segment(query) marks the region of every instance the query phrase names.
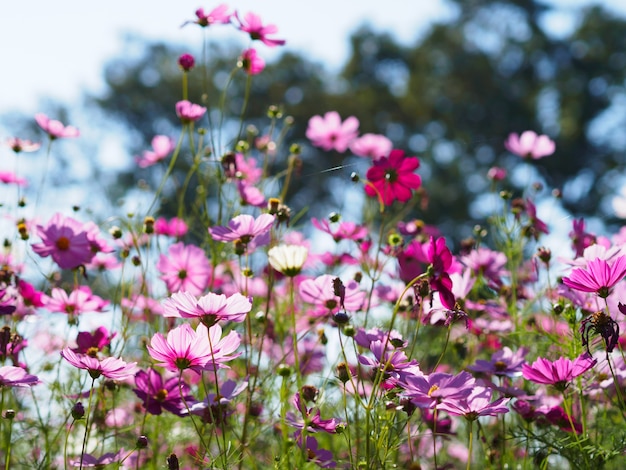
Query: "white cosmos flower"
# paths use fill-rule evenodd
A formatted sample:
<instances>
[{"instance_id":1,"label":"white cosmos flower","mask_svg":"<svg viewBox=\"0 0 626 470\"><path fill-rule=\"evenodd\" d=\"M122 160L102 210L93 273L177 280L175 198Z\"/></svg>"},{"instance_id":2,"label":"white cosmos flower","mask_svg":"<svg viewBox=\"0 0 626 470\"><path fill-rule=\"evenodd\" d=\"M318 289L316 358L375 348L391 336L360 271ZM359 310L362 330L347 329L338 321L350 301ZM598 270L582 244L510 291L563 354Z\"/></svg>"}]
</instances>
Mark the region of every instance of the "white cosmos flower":
<instances>
[{"instance_id":1,"label":"white cosmos flower","mask_svg":"<svg viewBox=\"0 0 626 470\"><path fill-rule=\"evenodd\" d=\"M268 259L269 263L274 269L287 276L292 277L299 274L308 256L308 250L306 247L298 245L279 245L272 248L268 251Z\"/></svg>"}]
</instances>

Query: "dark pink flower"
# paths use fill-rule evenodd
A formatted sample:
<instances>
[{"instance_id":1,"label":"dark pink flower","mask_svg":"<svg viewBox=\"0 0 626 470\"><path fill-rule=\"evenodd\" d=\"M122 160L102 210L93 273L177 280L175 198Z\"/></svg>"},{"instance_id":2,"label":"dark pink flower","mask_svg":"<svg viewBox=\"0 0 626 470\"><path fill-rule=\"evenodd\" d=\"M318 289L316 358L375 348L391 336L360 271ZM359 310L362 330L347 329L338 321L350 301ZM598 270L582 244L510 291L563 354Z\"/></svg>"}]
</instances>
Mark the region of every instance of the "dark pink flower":
<instances>
[{"instance_id":1,"label":"dark pink flower","mask_svg":"<svg viewBox=\"0 0 626 470\"><path fill-rule=\"evenodd\" d=\"M201 106L197 104L192 103L187 100L183 100L176 103L176 111L177 115L184 124L189 123L197 121L206 113L206 108Z\"/></svg>"},{"instance_id":2,"label":"dark pink flower","mask_svg":"<svg viewBox=\"0 0 626 470\"><path fill-rule=\"evenodd\" d=\"M506 169L499 167L494 167L496 166L489 168L487 175L488 178L493 181L501 181L505 179L507 175L507 173Z\"/></svg>"},{"instance_id":3,"label":"dark pink flower","mask_svg":"<svg viewBox=\"0 0 626 470\"><path fill-rule=\"evenodd\" d=\"M179 377L171 377L170 379L164 380L160 373L151 367L147 372L140 370L135 377L135 382L136 388L132 391L143 401L143 405L147 412L154 415L159 415L165 410L177 415L182 416L186 410L184 400L190 408L195 402L189 386L185 382L180 383ZM181 397L181 388L183 394Z\"/></svg>"},{"instance_id":4,"label":"dark pink flower","mask_svg":"<svg viewBox=\"0 0 626 470\"><path fill-rule=\"evenodd\" d=\"M37 244L33 244L32 248L37 254L43 257L51 256L54 261L63 269L72 269L90 262L95 254L91 249L91 242L84 225L72 218L56 213L50 220L46 226L37 225L37 233L41 238L43 242Z\"/></svg>"},{"instance_id":5,"label":"dark pink flower","mask_svg":"<svg viewBox=\"0 0 626 470\"><path fill-rule=\"evenodd\" d=\"M558 390L563 391L573 379L581 375L590 369L596 364L597 360L592 358L587 352L577 358L575 361L562 357L553 362L540 357L531 365L525 364L522 365L522 373L525 379L541 384L554 385Z\"/></svg>"},{"instance_id":6,"label":"dark pink flower","mask_svg":"<svg viewBox=\"0 0 626 470\"><path fill-rule=\"evenodd\" d=\"M27 185L27 180L19 177L14 173L10 171L0 171L0 182L7 184L15 184L23 187Z\"/></svg>"},{"instance_id":7,"label":"dark pink flower","mask_svg":"<svg viewBox=\"0 0 626 470\"><path fill-rule=\"evenodd\" d=\"M78 129L72 126L65 126L59 121L50 119L49 117L42 113L35 114L35 119L38 125L49 135L50 139L78 137L79 133Z\"/></svg>"},{"instance_id":8,"label":"dark pink flower","mask_svg":"<svg viewBox=\"0 0 626 470\"><path fill-rule=\"evenodd\" d=\"M264 70L265 66L265 61L260 57L255 49L249 48L244 51L240 57L240 66L244 71L250 75L255 75L259 74Z\"/></svg>"},{"instance_id":9,"label":"dark pink flower","mask_svg":"<svg viewBox=\"0 0 626 470\"><path fill-rule=\"evenodd\" d=\"M577 268L572 271L569 277L563 277L563 283L573 289L585 292L595 292L599 297L604 298L608 297L613 287L625 277L626 273L626 256L618 256L611 264L607 260L599 258L588 261L586 268Z\"/></svg>"},{"instance_id":10,"label":"dark pink flower","mask_svg":"<svg viewBox=\"0 0 626 470\"><path fill-rule=\"evenodd\" d=\"M136 159L138 166L142 168L146 168L166 159L175 147L174 141L165 135L157 135L151 140L152 150L150 151L144 151L141 158Z\"/></svg>"},{"instance_id":11,"label":"dark pink flower","mask_svg":"<svg viewBox=\"0 0 626 470\"><path fill-rule=\"evenodd\" d=\"M39 149L41 145L40 143L36 143L29 140L22 139L13 137L6 139L6 143L15 153L28 152L33 152Z\"/></svg>"},{"instance_id":12,"label":"dark pink flower","mask_svg":"<svg viewBox=\"0 0 626 470\"><path fill-rule=\"evenodd\" d=\"M195 11L196 19L195 21L187 21L183 26L189 23L194 23L199 25L205 27L215 24L225 24L229 23L232 13L227 13L229 6L225 4L221 4L209 12L205 13L204 9L200 8Z\"/></svg>"},{"instance_id":13,"label":"dark pink flower","mask_svg":"<svg viewBox=\"0 0 626 470\"><path fill-rule=\"evenodd\" d=\"M179 292L174 294L163 302L165 317L192 318L197 318L209 328L219 321L227 321L240 322L244 321L247 314L252 308L252 304L250 299L237 292L229 297L222 294L209 293L203 296L198 299L187 292Z\"/></svg>"},{"instance_id":14,"label":"dark pink flower","mask_svg":"<svg viewBox=\"0 0 626 470\"><path fill-rule=\"evenodd\" d=\"M569 234L568 234L572 242L572 246L575 251L575 257L582 257L586 248L592 245L596 242L596 236L585 231L585 222L583 218L579 219L574 219L572 223L573 227Z\"/></svg>"},{"instance_id":15,"label":"dark pink flower","mask_svg":"<svg viewBox=\"0 0 626 470\"><path fill-rule=\"evenodd\" d=\"M211 359L211 349L208 339L208 335L206 326L200 324L195 331L189 324L184 324L169 331L166 338L160 333L156 333L152 338L147 348L150 356L156 360L158 365L175 372L190 369L198 373L202 371L207 362Z\"/></svg>"},{"instance_id":16,"label":"dark pink flower","mask_svg":"<svg viewBox=\"0 0 626 470\"><path fill-rule=\"evenodd\" d=\"M345 152L353 140L357 138L358 134L359 120L352 115L342 122L339 114L335 111L328 111L323 117L318 115L314 116L309 120L306 135L313 145L327 151L333 149L339 152Z\"/></svg>"},{"instance_id":17,"label":"dark pink flower","mask_svg":"<svg viewBox=\"0 0 626 470\"><path fill-rule=\"evenodd\" d=\"M22 367L8 366L2 366L0 369L0 390L4 387L18 387L22 388L31 386L39 383L38 377L28 374Z\"/></svg>"},{"instance_id":18,"label":"dark pink flower","mask_svg":"<svg viewBox=\"0 0 626 470\"><path fill-rule=\"evenodd\" d=\"M76 341L78 347L71 349L75 352L81 354L88 354L93 355L104 351L104 349L109 347L112 339L116 336L116 333L110 334L105 327L98 327L93 333L84 331L78 333Z\"/></svg>"},{"instance_id":19,"label":"dark pink flower","mask_svg":"<svg viewBox=\"0 0 626 470\"><path fill-rule=\"evenodd\" d=\"M155 222L154 227L155 233L168 236L179 238L184 236L188 232L188 227L185 221L176 217L171 218L169 221L162 217L159 217Z\"/></svg>"},{"instance_id":20,"label":"dark pink flower","mask_svg":"<svg viewBox=\"0 0 626 470\"><path fill-rule=\"evenodd\" d=\"M393 145L390 139L383 135L378 134L366 133L352 141L349 146L351 152L358 156L363 157L371 158L374 160L388 156L393 147Z\"/></svg>"},{"instance_id":21,"label":"dark pink flower","mask_svg":"<svg viewBox=\"0 0 626 470\"><path fill-rule=\"evenodd\" d=\"M195 63L195 59L194 59L193 55L186 53L184 54L183 54L179 57L178 62L179 66L186 72L190 70L194 67Z\"/></svg>"},{"instance_id":22,"label":"dark pink flower","mask_svg":"<svg viewBox=\"0 0 626 470\"><path fill-rule=\"evenodd\" d=\"M368 170L366 176L370 183L365 186L365 191L368 196L373 197L379 196L385 206L389 206L396 200L403 202L407 202L412 197L412 190L419 188L421 184L421 177L413 172L419 167L419 159L416 157L406 157L404 151L395 149L390 152L389 157L383 157L373 162L373 166Z\"/></svg>"},{"instance_id":23,"label":"dark pink flower","mask_svg":"<svg viewBox=\"0 0 626 470\"><path fill-rule=\"evenodd\" d=\"M510 134L504 145L510 152L524 158L533 159L539 159L553 154L555 150L555 144L547 135L538 135L532 131L525 131L520 135L513 133Z\"/></svg>"},{"instance_id":24,"label":"dark pink flower","mask_svg":"<svg viewBox=\"0 0 626 470\"><path fill-rule=\"evenodd\" d=\"M211 267L204 251L194 245L186 246L181 242L171 246L167 254L162 254L157 264L157 268L161 274L161 278L166 284L169 292L187 291L193 295L199 295L207 288L211 273Z\"/></svg>"},{"instance_id":25,"label":"dark pink flower","mask_svg":"<svg viewBox=\"0 0 626 470\"><path fill-rule=\"evenodd\" d=\"M102 376L115 380L122 380L134 375L137 371L136 362L128 363L120 359L112 357L107 357L101 360L86 354L80 354L76 353L69 348L66 348L61 351L61 356L65 359L72 365L77 368L87 370L92 378L96 379Z\"/></svg>"},{"instance_id":26,"label":"dark pink flower","mask_svg":"<svg viewBox=\"0 0 626 470\"><path fill-rule=\"evenodd\" d=\"M269 47L273 47L285 44L285 40L268 38L268 36L278 32L278 28L272 24L263 26L260 16L250 12L243 17L243 21L236 12L235 16L239 24L239 29L242 31L247 32L252 40L259 40Z\"/></svg>"}]
</instances>

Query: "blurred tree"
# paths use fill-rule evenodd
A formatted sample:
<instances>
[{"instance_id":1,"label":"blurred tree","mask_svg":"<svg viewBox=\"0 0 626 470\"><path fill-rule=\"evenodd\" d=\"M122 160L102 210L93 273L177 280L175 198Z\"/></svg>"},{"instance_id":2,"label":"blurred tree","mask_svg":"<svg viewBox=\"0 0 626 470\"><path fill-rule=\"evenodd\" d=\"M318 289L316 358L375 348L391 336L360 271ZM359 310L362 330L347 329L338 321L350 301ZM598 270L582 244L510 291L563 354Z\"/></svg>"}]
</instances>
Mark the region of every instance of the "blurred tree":
<instances>
[{"instance_id":1,"label":"blurred tree","mask_svg":"<svg viewBox=\"0 0 626 470\"><path fill-rule=\"evenodd\" d=\"M285 54L253 80L247 116L262 132L268 104L277 104L294 119L289 141L305 142L304 134L309 117L336 109L344 118L354 114L361 121L361 132L385 133L399 147L422 158L421 172L430 201L427 210L417 210L413 215L438 226L457 239L469 234L470 228L483 216L481 195L488 189L487 169L495 164L511 169L520 160L504 151L503 143L510 132L533 130L550 135L557 143L556 155L531 163L549 184L563 189L563 206L576 216L599 215L610 222L612 215L606 202L622 184L626 140L619 130L624 124L626 45L626 22L596 5L581 12L576 28L565 37L551 34L546 25L552 10L535 0L457 0L450 2L456 12L452 20L435 26L413 46L400 46L392 36L363 27L351 36L351 57L339 73L333 74L302 56ZM172 107L180 97L180 72L175 60L182 51L164 44L145 44L138 55L116 59L106 68L107 91L94 101L107 113L114 115L138 136L136 152L147 146L154 133L169 133L179 124ZM302 177L315 176L317 185L296 184L289 195L292 203L301 208L316 200L314 211L318 216L326 211L325 203L337 201L337 177L344 183L354 168L363 173L367 167L362 159L348 160L353 165L341 171L326 171L342 162L343 156L308 149L303 156ZM209 68L193 70L190 99L216 108L221 90L235 64L236 46L210 47ZM239 115L246 77L240 72L228 87L227 112L235 118ZM529 178L514 179L518 194L527 189Z\"/></svg>"}]
</instances>

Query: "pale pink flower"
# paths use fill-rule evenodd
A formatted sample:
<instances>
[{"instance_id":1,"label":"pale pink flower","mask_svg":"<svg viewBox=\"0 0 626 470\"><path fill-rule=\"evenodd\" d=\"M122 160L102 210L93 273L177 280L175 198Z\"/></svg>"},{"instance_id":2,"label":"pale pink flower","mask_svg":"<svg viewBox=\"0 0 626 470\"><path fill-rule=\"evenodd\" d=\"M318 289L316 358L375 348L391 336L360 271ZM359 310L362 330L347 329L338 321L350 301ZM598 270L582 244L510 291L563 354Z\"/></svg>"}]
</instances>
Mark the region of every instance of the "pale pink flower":
<instances>
[{"instance_id":1,"label":"pale pink flower","mask_svg":"<svg viewBox=\"0 0 626 470\"><path fill-rule=\"evenodd\" d=\"M275 220L275 216L268 214L262 214L255 219L252 215L242 214L235 217L229 221L228 226L220 226L210 227L208 230L213 240L224 242L235 242L240 243L247 249L251 249L258 246L262 246L269 243L270 236L269 232Z\"/></svg>"},{"instance_id":2,"label":"pale pink flower","mask_svg":"<svg viewBox=\"0 0 626 470\"><path fill-rule=\"evenodd\" d=\"M246 314L250 312L252 304L250 299L237 292L229 297L222 294L209 293L203 296L198 299L187 292L179 292L174 294L163 302L164 311L163 315L167 317L190 318L197 318L209 328L219 321L224 320L228 321L241 322L245 320Z\"/></svg>"},{"instance_id":3,"label":"pale pink flower","mask_svg":"<svg viewBox=\"0 0 626 470\"><path fill-rule=\"evenodd\" d=\"M286 41L281 39L274 39L267 37L278 32L278 27L272 24L263 25L260 16L250 12L245 15L242 20L236 11L235 16L240 25L239 28L242 31L247 32L252 40L259 40L269 47L273 47L285 44Z\"/></svg>"},{"instance_id":4,"label":"pale pink flower","mask_svg":"<svg viewBox=\"0 0 626 470\"><path fill-rule=\"evenodd\" d=\"M28 374L22 367L8 366L2 366L0 369L0 390L4 387L18 387L22 388L31 386L39 383L38 377Z\"/></svg>"},{"instance_id":5,"label":"pale pink flower","mask_svg":"<svg viewBox=\"0 0 626 470\"><path fill-rule=\"evenodd\" d=\"M360 290L358 284L353 280L349 281L345 286L341 296L337 294L334 284L335 276L325 274L313 279L304 280L299 287L300 298L304 301L313 304L315 308L310 314L317 316L337 313L340 310L345 310L351 312L355 312L361 309L365 301L366 293Z\"/></svg>"},{"instance_id":6,"label":"pale pink flower","mask_svg":"<svg viewBox=\"0 0 626 470\"><path fill-rule=\"evenodd\" d=\"M462 416L469 421L473 421L482 416L495 416L509 412L507 405L511 398L501 398L491 402L492 393L491 389L479 386L474 388L468 396L453 400L445 400L437 406L437 409L445 411L451 415Z\"/></svg>"},{"instance_id":7,"label":"pale pink flower","mask_svg":"<svg viewBox=\"0 0 626 470\"><path fill-rule=\"evenodd\" d=\"M46 296L43 298L45 307L52 312L66 313L72 315L77 315L88 312L101 312L109 303L109 302L93 294L91 290L88 286L80 286L72 291L69 295L62 288L52 288L50 297Z\"/></svg>"},{"instance_id":8,"label":"pale pink flower","mask_svg":"<svg viewBox=\"0 0 626 470\"><path fill-rule=\"evenodd\" d=\"M342 122L339 114L335 111L328 111L324 117L317 115L309 119L306 135L313 145L327 151L333 149L339 152L345 152L350 144L357 138L358 134L359 120L352 115Z\"/></svg>"},{"instance_id":9,"label":"pale pink flower","mask_svg":"<svg viewBox=\"0 0 626 470\"><path fill-rule=\"evenodd\" d=\"M160 278L165 282L169 292L187 291L193 295L199 295L207 288L211 273L211 267L204 251L193 245L186 246L181 241L171 246L167 254L162 254L159 259L157 266L158 271L162 274Z\"/></svg>"},{"instance_id":10,"label":"pale pink flower","mask_svg":"<svg viewBox=\"0 0 626 470\"><path fill-rule=\"evenodd\" d=\"M384 135L370 133L366 133L352 141L349 146L352 153L358 156L371 158L375 160L379 159L379 158L388 156L393 147L392 141Z\"/></svg>"},{"instance_id":11,"label":"pale pink flower","mask_svg":"<svg viewBox=\"0 0 626 470\"><path fill-rule=\"evenodd\" d=\"M167 136L163 135L157 135L151 140L152 150L148 151L144 151L141 157L137 157L136 160L139 167L146 168L155 164L163 160L168 157L170 153L174 150L175 144L173 140Z\"/></svg>"},{"instance_id":12,"label":"pale pink flower","mask_svg":"<svg viewBox=\"0 0 626 470\"><path fill-rule=\"evenodd\" d=\"M255 75L259 74L264 70L265 66L265 61L260 57L255 49L249 48L244 51L240 57L239 62L240 66L244 71L250 75Z\"/></svg>"},{"instance_id":13,"label":"pale pink flower","mask_svg":"<svg viewBox=\"0 0 626 470\"><path fill-rule=\"evenodd\" d=\"M510 134L504 145L510 152L524 158L533 159L539 159L553 154L555 150L555 143L547 135L538 135L533 131L524 131L521 135L514 133Z\"/></svg>"},{"instance_id":14,"label":"pale pink flower","mask_svg":"<svg viewBox=\"0 0 626 470\"><path fill-rule=\"evenodd\" d=\"M37 150L41 147L40 143L33 142L29 140L14 137L6 139L6 143L16 154L22 152L33 152Z\"/></svg>"},{"instance_id":15,"label":"pale pink flower","mask_svg":"<svg viewBox=\"0 0 626 470\"><path fill-rule=\"evenodd\" d=\"M237 183L237 188L240 196L241 206L247 206L245 205L262 208L267 206L267 203L265 197L261 191L256 187L249 184L244 180L238 180Z\"/></svg>"},{"instance_id":16,"label":"pale pink flower","mask_svg":"<svg viewBox=\"0 0 626 470\"><path fill-rule=\"evenodd\" d=\"M57 120L51 120L49 117L42 113L35 114L35 119L38 125L49 135L50 139L78 137L79 133L78 129L72 126L66 126Z\"/></svg>"},{"instance_id":17,"label":"pale pink flower","mask_svg":"<svg viewBox=\"0 0 626 470\"><path fill-rule=\"evenodd\" d=\"M102 376L115 380L122 380L134 376L137 371L136 362L128 363L118 358L111 357L107 357L101 360L86 354L82 354L76 353L68 347L61 351L61 356L65 359L72 365L77 368L87 370L92 378L96 379Z\"/></svg>"},{"instance_id":18,"label":"pale pink flower","mask_svg":"<svg viewBox=\"0 0 626 470\"><path fill-rule=\"evenodd\" d=\"M189 123L197 121L206 113L206 108L201 106L197 104L192 103L187 100L183 100L176 103L176 111L177 115L183 123Z\"/></svg>"}]
</instances>

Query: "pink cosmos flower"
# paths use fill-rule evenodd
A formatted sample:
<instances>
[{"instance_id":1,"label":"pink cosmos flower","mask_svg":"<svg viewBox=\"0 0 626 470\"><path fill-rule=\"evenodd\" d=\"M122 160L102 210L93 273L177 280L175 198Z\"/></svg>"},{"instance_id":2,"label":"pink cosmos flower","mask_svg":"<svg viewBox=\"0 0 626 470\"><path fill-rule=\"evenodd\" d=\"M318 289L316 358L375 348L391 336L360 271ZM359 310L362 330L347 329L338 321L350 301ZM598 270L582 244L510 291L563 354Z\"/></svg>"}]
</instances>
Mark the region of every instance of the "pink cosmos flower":
<instances>
[{"instance_id":1,"label":"pink cosmos flower","mask_svg":"<svg viewBox=\"0 0 626 470\"><path fill-rule=\"evenodd\" d=\"M155 164L165 159L175 149L175 144L173 140L167 136L163 135L157 135L151 140L152 150L150 151L144 151L141 158L136 158L138 166L142 168L146 168Z\"/></svg>"},{"instance_id":2,"label":"pink cosmos flower","mask_svg":"<svg viewBox=\"0 0 626 470\"><path fill-rule=\"evenodd\" d=\"M585 292L595 292L599 297L604 298L608 297L613 287L625 277L626 273L626 256L622 255L617 258L611 263L604 259L598 258L588 261L586 268L577 268L572 271L569 277L563 277L563 283L573 289Z\"/></svg>"},{"instance_id":3,"label":"pink cosmos flower","mask_svg":"<svg viewBox=\"0 0 626 470\"><path fill-rule=\"evenodd\" d=\"M206 108L201 106L197 104L192 103L187 100L183 100L176 103L176 111L177 115L181 120L185 124L197 121L206 113Z\"/></svg>"},{"instance_id":4,"label":"pink cosmos flower","mask_svg":"<svg viewBox=\"0 0 626 470\"><path fill-rule=\"evenodd\" d=\"M389 206L396 200L402 202L406 202L412 197L412 190L419 188L421 184L421 177L413 172L419 167L419 159L416 157L405 157L404 151L395 149L390 152L389 157L383 157L373 162L373 166L368 169L366 176L372 185L365 185L365 191L368 196L373 197L380 196L384 205Z\"/></svg>"},{"instance_id":5,"label":"pink cosmos flower","mask_svg":"<svg viewBox=\"0 0 626 470\"><path fill-rule=\"evenodd\" d=\"M434 408L444 401L457 400L467 398L475 387L475 379L467 372L464 371L456 375L439 372L436 372L429 375L409 374L405 376L400 384L405 390L405 395L409 397L412 403L421 408Z\"/></svg>"},{"instance_id":6,"label":"pink cosmos flower","mask_svg":"<svg viewBox=\"0 0 626 470\"><path fill-rule=\"evenodd\" d=\"M109 302L93 294L91 290L88 286L80 286L72 291L69 295L62 288L52 288L50 297L44 297L44 304L47 309L52 312L66 313L72 315L78 315L87 312L101 312L109 303Z\"/></svg>"},{"instance_id":7,"label":"pink cosmos flower","mask_svg":"<svg viewBox=\"0 0 626 470\"><path fill-rule=\"evenodd\" d=\"M306 428L308 432L315 433L319 431L323 431L332 434L336 434L337 426L341 423L336 419L322 419L320 410L316 407L308 408L301 398L300 393L296 393L293 400L293 403L298 412L301 416L297 416L292 412L287 412L287 420L291 426L295 427L299 430L297 434L299 436L302 429Z\"/></svg>"},{"instance_id":8,"label":"pink cosmos flower","mask_svg":"<svg viewBox=\"0 0 626 470\"><path fill-rule=\"evenodd\" d=\"M6 143L16 154L22 152L33 152L37 150L41 147L40 143L33 142L29 140L14 137L6 139Z\"/></svg>"},{"instance_id":9,"label":"pink cosmos flower","mask_svg":"<svg viewBox=\"0 0 626 470\"><path fill-rule=\"evenodd\" d=\"M446 412L452 415L462 416L469 421L473 421L482 416L496 416L499 414L504 414L509 412L507 405L511 398L501 398L491 403L492 389L478 386L474 388L468 396L457 400L444 400L437 408Z\"/></svg>"},{"instance_id":10,"label":"pink cosmos flower","mask_svg":"<svg viewBox=\"0 0 626 470\"><path fill-rule=\"evenodd\" d=\"M351 152L356 155L362 157L367 157L376 160L382 157L388 156L393 147L393 145L390 139L383 135L378 134L366 133L352 141L349 146Z\"/></svg>"},{"instance_id":11,"label":"pink cosmos flower","mask_svg":"<svg viewBox=\"0 0 626 470\"><path fill-rule=\"evenodd\" d=\"M265 197L261 191L256 187L249 184L244 180L237 180L237 189L239 193L240 197L241 205L246 207L246 205L260 208L267 207L267 203Z\"/></svg>"},{"instance_id":12,"label":"pink cosmos flower","mask_svg":"<svg viewBox=\"0 0 626 470\"><path fill-rule=\"evenodd\" d=\"M528 353L527 349L523 347L519 349L514 353L510 348L506 347L494 353L489 361L480 359L476 361L474 365L468 368L472 371L490 375L513 377L517 376L521 374L522 366L525 361L524 357Z\"/></svg>"},{"instance_id":13,"label":"pink cosmos flower","mask_svg":"<svg viewBox=\"0 0 626 470\"><path fill-rule=\"evenodd\" d=\"M0 182L7 184L15 184L19 186L23 187L27 185L27 180L19 177L14 173L10 171L0 171Z\"/></svg>"},{"instance_id":14,"label":"pink cosmos flower","mask_svg":"<svg viewBox=\"0 0 626 470\"><path fill-rule=\"evenodd\" d=\"M35 119L37 123L49 136L53 140L57 138L67 138L78 137L79 133L78 129L72 126L64 126L59 120L51 120L49 117L42 113L35 114Z\"/></svg>"},{"instance_id":15,"label":"pink cosmos flower","mask_svg":"<svg viewBox=\"0 0 626 470\"><path fill-rule=\"evenodd\" d=\"M189 386L185 382L180 383L179 377L174 377L164 380L160 373L151 367L147 372L140 370L135 377L135 382L136 388L132 391L143 401L143 405L147 412L154 415L160 415L165 410L182 417L186 409L183 398L189 407L196 403ZM183 394L181 397L181 389Z\"/></svg>"},{"instance_id":16,"label":"pink cosmos flower","mask_svg":"<svg viewBox=\"0 0 626 470\"><path fill-rule=\"evenodd\" d=\"M259 74L264 70L265 66L265 61L260 57L255 49L249 48L244 51L240 57L240 66L244 71L250 75L255 75Z\"/></svg>"},{"instance_id":17,"label":"pink cosmos flower","mask_svg":"<svg viewBox=\"0 0 626 470\"><path fill-rule=\"evenodd\" d=\"M165 282L169 292L186 291L193 295L199 295L207 288L211 273L211 267L204 251L194 245L186 246L181 242L171 246L167 254L162 254L157 264L157 268L162 275L160 278Z\"/></svg>"},{"instance_id":18,"label":"pink cosmos flower","mask_svg":"<svg viewBox=\"0 0 626 470\"><path fill-rule=\"evenodd\" d=\"M16 387L23 388L38 384L40 380L36 376L29 374L21 367L9 366L2 366L0 369L0 390L4 387Z\"/></svg>"},{"instance_id":19,"label":"pink cosmos flower","mask_svg":"<svg viewBox=\"0 0 626 470\"><path fill-rule=\"evenodd\" d=\"M223 320L227 321L240 322L244 321L247 313L252 309L252 304L250 299L237 292L229 297L222 294L210 293L201 297L198 299L194 296L186 292L179 292L174 294L163 302L165 317L192 318L197 318L209 328L219 321Z\"/></svg>"},{"instance_id":20,"label":"pink cosmos flower","mask_svg":"<svg viewBox=\"0 0 626 470\"><path fill-rule=\"evenodd\" d=\"M313 304L316 308L309 313L315 316L328 315L336 313L341 309L351 312L355 312L361 309L365 301L366 293L360 290L356 281L352 280L345 285L345 290L342 294L343 298L337 294L334 284L335 276L326 274L313 279L304 280L299 287L300 298L304 301Z\"/></svg>"},{"instance_id":21,"label":"pink cosmos flower","mask_svg":"<svg viewBox=\"0 0 626 470\"><path fill-rule=\"evenodd\" d=\"M50 220L46 226L37 225L37 234L42 238L42 243L32 245L33 250L39 255L43 257L51 256L54 261L63 269L72 269L90 262L95 254L91 248L91 242L84 225L74 219L69 217L64 217L61 213L56 213Z\"/></svg>"},{"instance_id":22,"label":"pink cosmos flower","mask_svg":"<svg viewBox=\"0 0 626 470\"><path fill-rule=\"evenodd\" d=\"M272 39L267 36L278 32L278 28L272 24L263 26L260 16L257 15L251 12L247 13L242 20L236 11L235 16L240 25L239 28L242 31L247 32L252 40L259 40L269 47L284 45L286 41L279 39Z\"/></svg>"},{"instance_id":23,"label":"pink cosmos flower","mask_svg":"<svg viewBox=\"0 0 626 470\"><path fill-rule=\"evenodd\" d=\"M587 353L577 357L575 361L562 357L553 362L540 357L531 365L525 364L522 365L522 373L524 378L533 382L541 384L554 385L558 390L563 391L573 379L581 375L590 369L596 364L597 360Z\"/></svg>"},{"instance_id":24,"label":"pink cosmos flower","mask_svg":"<svg viewBox=\"0 0 626 470\"><path fill-rule=\"evenodd\" d=\"M165 235L178 238L183 237L188 231L188 227L185 221L176 217L171 218L169 221L162 217L160 217L155 221L154 228L156 234Z\"/></svg>"},{"instance_id":25,"label":"pink cosmos flower","mask_svg":"<svg viewBox=\"0 0 626 470\"><path fill-rule=\"evenodd\" d=\"M555 150L555 144L547 135L538 135L532 131L525 131L519 136L515 133L510 134L504 145L510 152L524 158L533 159L539 159L553 154Z\"/></svg>"},{"instance_id":26,"label":"pink cosmos flower","mask_svg":"<svg viewBox=\"0 0 626 470\"><path fill-rule=\"evenodd\" d=\"M229 23L232 13L226 13L229 7L225 4L221 4L209 12L205 13L204 9L200 8L195 11L196 19L195 21L188 21L183 24L183 26L189 23L194 23L199 25L202 27L206 27L215 24L225 24Z\"/></svg>"},{"instance_id":27,"label":"pink cosmos flower","mask_svg":"<svg viewBox=\"0 0 626 470\"><path fill-rule=\"evenodd\" d=\"M99 457L94 457L93 455L85 453L79 458L72 460L71 464L73 467L101 469L108 465L119 462L122 460L126 452L124 449L120 449L117 453L111 453L113 452L106 453Z\"/></svg>"},{"instance_id":28,"label":"pink cosmos flower","mask_svg":"<svg viewBox=\"0 0 626 470\"><path fill-rule=\"evenodd\" d=\"M352 240L357 241L365 239L368 236L369 232L368 228L364 226L355 224L354 222L340 222L335 229L331 228L330 222L325 219L319 220L315 218L310 220L315 227L323 232L327 233L332 236L335 242L338 242L342 240Z\"/></svg>"},{"instance_id":29,"label":"pink cosmos flower","mask_svg":"<svg viewBox=\"0 0 626 470\"><path fill-rule=\"evenodd\" d=\"M230 153L223 157L221 161L225 176L230 179L242 180L249 184L255 184L259 182L262 176L263 172L262 168L257 168L257 161L252 158L246 158L242 153Z\"/></svg>"},{"instance_id":30,"label":"pink cosmos flower","mask_svg":"<svg viewBox=\"0 0 626 470\"><path fill-rule=\"evenodd\" d=\"M475 275L482 276L488 280L490 285L498 287L502 285L502 277L508 274L505 268L507 261L506 255L500 252L494 251L484 247L479 247L468 254L459 258L462 263L473 271Z\"/></svg>"},{"instance_id":31,"label":"pink cosmos flower","mask_svg":"<svg viewBox=\"0 0 626 470\"><path fill-rule=\"evenodd\" d=\"M76 353L68 347L61 350L61 356L65 359L72 365L77 368L87 370L93 379L97 379L101 376L114 380L123 380L134 375L137 371L136 362L131 363L127 363L119 358L107 357L101 360L86 354L82 354Z\"/></svg>"},{"instance_id":32,"label":"pink cosmos flower","mask_svg":"<svg viewBox=\"0 0 626 470\"><path fill-rule=\"evenodd\" d=\"M357 138L358 134L359 120L352 115L342 122L339 114L335 111L328 111L323 117L318 115L311 117L308 124L306 135L313 145L327 151L333 149L339 152L345 152L353 140Z\"/></svg>"},{"instance_id":33,"label":"pink cosmos flower","mask_svg":"<svg viewBox=\"0 0 626 470\"><path fill-rule=\"evenodd\" d=\"M269 232L275 220L275 216L268 214L262 214L255 219L252 215L242 214L231 219L226 227L222 226L209 227L208 232L214 240L224 242L232 242L241 243L245 249L249 249L269 243Z\"/></svg>"},{"instance_id":34,"label":"pink cosmos flower","mask_svg":"<svg viewBox=\"0 0 626 470\"><path fill-rule=\"evenodd\" d=\"M507 175L507 173L506 169L499 167L494 166L489 169L487 173L487 178L493 181L501 181L505 179Z\"/></svg>"}]
</instances>

